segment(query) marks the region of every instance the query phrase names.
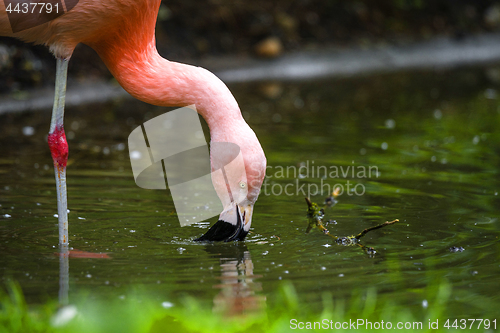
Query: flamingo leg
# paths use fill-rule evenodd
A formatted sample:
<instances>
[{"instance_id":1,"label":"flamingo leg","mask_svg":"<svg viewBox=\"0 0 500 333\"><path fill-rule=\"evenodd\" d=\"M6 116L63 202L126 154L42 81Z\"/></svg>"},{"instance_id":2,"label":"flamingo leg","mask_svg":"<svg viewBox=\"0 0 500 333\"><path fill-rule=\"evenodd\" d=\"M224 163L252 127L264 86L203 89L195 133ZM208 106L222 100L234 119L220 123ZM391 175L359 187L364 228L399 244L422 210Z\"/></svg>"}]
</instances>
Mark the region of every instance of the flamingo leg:
<instances>
[{"instance_id":1,"label":"flamingo leg","mask_svg":"<svg viewBox=\"0 0 500 333\"><path fill-rule=\"evenodd\" d=\"M69 59L58 58L56 69L55 95L50 128L48 138L48 142L54 164L57 195L59 234L59 244L63 251L68 245L68 224L67 201L66 174L66 167L68 156L68 146L65 135L63 122L64 120L64 111L67 76L67 71Z\"/></svg>"}]
</instances>

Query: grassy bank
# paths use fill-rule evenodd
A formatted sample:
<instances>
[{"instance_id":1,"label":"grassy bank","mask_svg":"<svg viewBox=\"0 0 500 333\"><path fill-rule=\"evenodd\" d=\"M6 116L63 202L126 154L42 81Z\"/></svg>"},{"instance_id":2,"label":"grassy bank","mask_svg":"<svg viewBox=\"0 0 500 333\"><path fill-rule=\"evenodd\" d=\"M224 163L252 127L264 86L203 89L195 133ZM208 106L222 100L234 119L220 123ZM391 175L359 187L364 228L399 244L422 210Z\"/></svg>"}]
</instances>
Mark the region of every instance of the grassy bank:
<instances>
[{"instance_id":1,"label":"grassy bank","mask_svg":"<svg viewBox=\"0 0 500 333\"><path fill-rule=\"evenodd\" d=\"M27 304L18 285L10 283L0 295L0 332L143 332L285 332L299 330L313 330L320 331L337 329L361 332L368 332L384 328L407 332L452 332L460 328L460 319L468 319L466 314L459 318L455 328L452 320L445 322L454 315L448 311L447 306L453 291L445 281L422 290L427 296L428 301L423 303L420 309L416 310L402 304L396 304L385 298L378 295L373 288L361 293L355 292L350 300L339 300L326 291L323 296L323 310L319 312L311 311L307 304L301 303L292 284L285 282L277 294L275 302L263 310L252 313L244 313L229 318L224 312L214 312L212 308L203 306L192 298L184 298L177 305L167 302L159 303L144 291L134 290L122 298L106 301L90 300L90 294L82 294L70 305L60 307L54 300L42 305L31 306ZM475 321L472 328L476 331L488 331L487 323ZM489 330L494 331L494 309L483 318L490 318ZM473 322L469 319L467 329Z\"/></svg>"}]
</instances>

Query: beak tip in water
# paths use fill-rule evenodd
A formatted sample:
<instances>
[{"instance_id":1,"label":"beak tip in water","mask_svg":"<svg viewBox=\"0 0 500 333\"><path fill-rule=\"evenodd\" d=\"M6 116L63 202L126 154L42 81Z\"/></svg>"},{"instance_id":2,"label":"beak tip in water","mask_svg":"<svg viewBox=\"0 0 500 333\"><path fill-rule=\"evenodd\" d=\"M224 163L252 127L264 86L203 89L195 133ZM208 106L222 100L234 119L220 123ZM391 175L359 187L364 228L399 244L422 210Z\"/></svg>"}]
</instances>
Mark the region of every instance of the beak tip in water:
<instances>
[{"instance_id":1,"label":"beak tip in water","mask_svg":"<svg viewBox=\"0 0 500 333\"><path fill-rule=\"evenodd\" d=\"M218 220L205 234L194 240L197 241L208 241L212 242L217 241L223 241L227 242L234 241L244 240L248 232L244 230L241 221L239 225L234 225L228 222L222 220Z\"/></svg>"},{"instance_id":2,"label":"beak tip in water","mask_svg":"<svg viewBox=\"0 0 500 333\"><path fill-rule=\"evenodd\" d=\"M231 214L226 214L222 213L220 219L203 235L194 241L224 241L226 242L244 240L250 227L251 219L251 211L247 214L247 209L241 209L238 205L234 205L231 209ZM224 215L228 220L223 219Z\"/></svg>"}]
</instances>

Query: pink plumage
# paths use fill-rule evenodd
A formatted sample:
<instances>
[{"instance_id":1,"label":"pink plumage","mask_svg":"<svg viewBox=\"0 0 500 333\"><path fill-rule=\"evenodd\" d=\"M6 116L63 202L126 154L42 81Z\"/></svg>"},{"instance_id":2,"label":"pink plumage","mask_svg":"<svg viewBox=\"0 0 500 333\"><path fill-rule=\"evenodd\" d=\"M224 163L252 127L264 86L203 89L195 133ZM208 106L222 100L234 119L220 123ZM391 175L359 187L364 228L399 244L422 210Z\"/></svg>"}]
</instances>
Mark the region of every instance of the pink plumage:
<instances>
[{"instance_id":1,"label":"pink plumage","mask_svg":"<svg viewBox=\"0 0 500 333\"><path fill-rule=\"evenodd\" d=\"M239 240L244 238L250 227L253 206L258 197L265 173L266 159L258 139L242 117L238 104L225 84L213 74L202 68L169 61L161 57L156 50L154 33L160 0L79 0L75 7L64 14L46 23L14 33L11 28L4 3L0 0L0 35L18 38L27 42L46 45L58 60L56 79L56 93L49 137L49 145L54 159L58 196L60 244L67 244L67 226L65 174L67 155L67 144L64 136L63 119L67 69L67 63L78 43L83 43L93 48L99 55L114 76L127 92L142 101L159 106L185 106L193 104L209 125L212 142L232 142L240 147L244 161L244 170L238 170L232 179L238 179L240 173L248 187L248 196L241 202L236 202L225 208L217 225L212 228L202 240ZM212 160L218 156L211 156Z\"/></svg>"}]
</instances>

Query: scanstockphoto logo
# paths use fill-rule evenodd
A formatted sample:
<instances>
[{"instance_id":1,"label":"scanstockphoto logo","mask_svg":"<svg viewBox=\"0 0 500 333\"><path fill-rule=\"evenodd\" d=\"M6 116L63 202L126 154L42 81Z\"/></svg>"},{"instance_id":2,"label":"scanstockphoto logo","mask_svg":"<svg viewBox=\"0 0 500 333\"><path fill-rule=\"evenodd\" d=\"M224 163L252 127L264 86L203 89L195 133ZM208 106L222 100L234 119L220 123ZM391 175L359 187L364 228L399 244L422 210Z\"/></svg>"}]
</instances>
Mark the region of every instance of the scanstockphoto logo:
<instances>
[{"instance_id":1,"label":"scanstockphoto logo","mask_svg":"<svg viewBox=\"0 0 500 333\"><path fill-rule=\"evenodd\" d=\"M221 203L240 202L246 198L248 189L239 186L238 181L246 178L244 162L239 146L233 143L225 142L211 142L210 149L213 155L210 161L209 149L204 135L199 117L194 105L165 113L150 120L133 130L128 139L129 153L135 181L138 186L145 189L149 189L170 190L181 226L189 225L219 215L223 208Z\"/></svg>"},{"instance_id":2,"label":"scanstockphoto logo","mask_svg":"<svg viewBox=\"0 0 500 333\"><path fill-rule=\"evenodd\" d=\"M3 0L3 1L12 31L15 33L40 25L55 19L70 11L78 4L79 0L41 0L37 1L31 0Z\"/></svg>"},{"instance_id":3,"label":"scanstockphoto logo","mask_svg":"<svg viewBox=\"0 0 500 333\"><path fill-rule=\"evenodd\" d=\"M368 179L381 177L377 166L371 165L357 165L354 160L350 165L319 165L313 161L308 160L300 163L298 166L293 165L285 166L267 166L266 173L266 177L262 186L261 195L270 196L297 196L310 197L316 195L328 195L335 191L339 195L345 194L349 196L363 196L366 192L365 182Z\"/></svg>"}]
</instances>

